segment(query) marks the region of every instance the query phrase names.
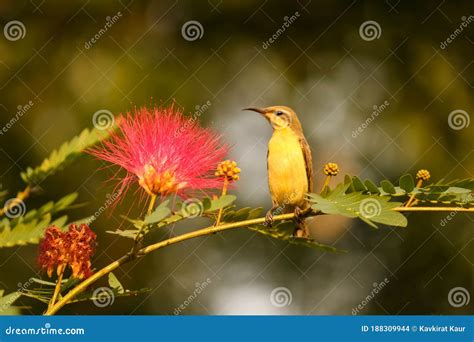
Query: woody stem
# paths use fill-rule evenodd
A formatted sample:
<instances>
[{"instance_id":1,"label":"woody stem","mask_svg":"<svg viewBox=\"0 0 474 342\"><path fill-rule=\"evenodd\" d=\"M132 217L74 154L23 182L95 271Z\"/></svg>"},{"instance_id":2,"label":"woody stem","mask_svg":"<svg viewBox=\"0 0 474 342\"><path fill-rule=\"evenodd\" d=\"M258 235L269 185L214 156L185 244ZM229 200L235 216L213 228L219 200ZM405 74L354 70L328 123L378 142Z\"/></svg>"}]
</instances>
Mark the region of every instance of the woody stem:
<instances>
[{"instance_id":1,"label":"woody stem","mask_svg":"<svg viewBox=\"0 0 474 342\"><path fill-rule=\"evenodd\" d=\"M142 234L143 230L143 226L141 227L139 231L135 238L135 242L133 247L132 249L133 253L136 253L139 249L141 246L141 242L143 237ZM152 194L150 197L150 201L147 212L147 216L150 215L154 208L155 203L157 196L158 195Z\"/></svg>"},{"instance_id":2,"label":"woody stem","mask_svg":"<svg viewBox=\"0 0 474 342\"><path fill-rule=\"evenodd\" d=\"M55 287L53 295L50 301L48 306L48 310L53 307L60 292L62 281L63 276L66 266L66 264L61 264L63 265L59 265L57 270L58 276L57 282Z\"/></svg>"},{"instance_id":3,"label":"woody stem","mask_svg":"<svg viewBox=\"0 0 474 342\"><path fill-rule=\"evenodd\" d=\"M321 194L324 191L329 184L331 177L332 176L328 175L325 180L320 192Z\"/></svg>"},{"instance_id":4,"label":"woody stem","mask_svg":"<svg viewBox=\"0 0 474 342\"><path fill-rule=\"evenodd\" d=\"M86 279L71 290L45 312L45 315L54 315L63 307L78 295L87 289L91 285L101 278L124 264L142 257L154 251L180 242L199 237L213 234L217 232L264 223L266 220L265 216L260 218L252 219L236 222L226 223L215 226L211 226L173 237L150 245L141 249L135 254L128 253L95 273L90 277ZM470 208L452 207L397 207L392 209L394 211L403 212L428 211L432 212L449 211L470 212L474 213L474 207ZM278 215L272 217L274 221L290 220L294 218L294 213ZM312 212L307 215L312 216L323 214L320 212Z\"/></svg>"},{"instance_id":5,"label":"woody stem","mask_svg":"<svg viewBox=\"0 0 474 342\"><path fill-rule=\"evenodd\" d=\"M410 207L413 203L415 199L415 194L413 193L406 204L405 203L405 207ZM422 186L423 180L421 179L419 179L416 185L416 188L420 188Z\"/></svg>"},{"instance_id":6,"label":"woody stem","mask_svg":"<svg viewBox=\"0 0 474 342\"><path fill-rule=\"evenodd\" d=\"M157 196L158 195L152 194L147 213L147 215L150 215L154 208L155 203Z\"/></svg>"},{"instance_id":7,"label":"woody stem","mask_svg":"<svg viewBox=\"0 0 474 342\"><path fill-rule=\"evenodd\" d=\"M228 180L227 178L224 178L223 189L222 188L222 193L221 195L223 196L227 194ZM223 212L223 208L220 208L218 212L218 214L215 225L218 226L220 223L222 216Z\"/></svg>"}]
</instances>

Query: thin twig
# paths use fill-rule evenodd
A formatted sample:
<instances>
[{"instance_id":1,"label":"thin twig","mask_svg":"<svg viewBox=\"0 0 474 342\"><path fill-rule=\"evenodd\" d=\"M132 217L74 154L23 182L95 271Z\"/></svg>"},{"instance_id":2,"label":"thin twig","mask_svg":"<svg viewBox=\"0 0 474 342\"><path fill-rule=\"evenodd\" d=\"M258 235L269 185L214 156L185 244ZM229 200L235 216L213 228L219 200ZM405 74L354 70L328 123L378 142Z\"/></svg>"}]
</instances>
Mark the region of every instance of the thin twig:
<instances>
[{"instance_id":1,"label":"thin twig","mask_svg":"<svg viewBox=\"0 0 474 342\"><path fill-rule=\"evenodd\" d=\"M113 262L100 270L68 292L65 296L45 312L45 315L54 315L63 307L74 298L85 290L89 286L101 278L124 264L141 257L161 248L187 240L202 236L209 235L221 231L264 223L266 219L266 217L247 220L223 224L216 226L211 226L187 233L153 244L138 250L136 254L130 253ZM474 212L474 208L450 207L397 207L392 209L399 212L408 211L463 211ZM273 217L273 221L279 221L294 219L294 213L278 215ZM320 215L320 212L311 212L306 216L311 216Z\"/></svg>"},{"instance_id":2,"label":"thin twig","mask_svg":"<svg viewBox=\"0 0 474 342\"><path fill-rule=\"evenodd\" d=\"M49 301L48 309L50 309L54 305L59 294L61 288L63 275L66 267L66 264L65 264L58 266L58 277L56 285L54 291L53 295L50 302Z\"/></svg>"},{"instance_id":3,"label":"thin twig","mask_svg":"<svg viewBox=\"0 0 474 342\"><path fill-rule=\"evenodd\" d=\"M469 208L459 207L419 207L413 206L411 207L397 207L392 209L393 211L404 212L418 212L416 211L423 212L474 212L474 207Z\"/></svg>"},{"instance_id":4,"label":"thin twig","mask_svg":"<svg viewBox=\"0 0 474 342\"><path fill-rule=\"evenodd\" d=\"M224 180L222 192L221 196L225 196L227 194L228 180L227 178L224 178ZM224 208L220 208L218 212L218 215L216 221L215 226L217 226L220 224Z\"/></svg>"},{"instance_id":5,"label":"thin twig","mask_svg":"<svg viewBox=\"0 0 474 342\"><path fill-rule=\"evenodd\" d=\"M81 293L89 286L107 274L111 272L120 266L137 258L140 258L158 249L183 241L198 237L212 234L216 232L257 224L265 223L265 217L260 218L224 224L217 226L211 226L171 238L148 246L139 250L136 255L128 254L113 262L92 275L70 291L52 307L45 312L45 315L53 315L60 309L76 296ZM274 216L274 221L288 220L294 217L293 213Z\"/></svg>"}]
</instances>

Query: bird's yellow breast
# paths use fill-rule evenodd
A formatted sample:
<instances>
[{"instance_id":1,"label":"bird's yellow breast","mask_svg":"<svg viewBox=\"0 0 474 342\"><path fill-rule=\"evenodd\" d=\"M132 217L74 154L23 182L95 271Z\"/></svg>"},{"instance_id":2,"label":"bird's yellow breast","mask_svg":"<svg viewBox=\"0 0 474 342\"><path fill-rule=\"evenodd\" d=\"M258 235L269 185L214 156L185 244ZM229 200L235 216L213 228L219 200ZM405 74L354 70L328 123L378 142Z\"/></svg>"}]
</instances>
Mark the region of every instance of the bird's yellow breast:
<instances>
[{"instance_id":1,"label":"bird's yellow breast","mask_svg":"<svg viewBox=\"0 0 474 342\"><path fill-rule=\"evenodd\" d=\"M289 128L275 130L269 142L268 149L268 170L269 186L274 204L288 206L290 211L295 206L303 207L305 200L305 195L308 191L308 182L305 159L298 135Z\"/></svg>"}]
</instances>

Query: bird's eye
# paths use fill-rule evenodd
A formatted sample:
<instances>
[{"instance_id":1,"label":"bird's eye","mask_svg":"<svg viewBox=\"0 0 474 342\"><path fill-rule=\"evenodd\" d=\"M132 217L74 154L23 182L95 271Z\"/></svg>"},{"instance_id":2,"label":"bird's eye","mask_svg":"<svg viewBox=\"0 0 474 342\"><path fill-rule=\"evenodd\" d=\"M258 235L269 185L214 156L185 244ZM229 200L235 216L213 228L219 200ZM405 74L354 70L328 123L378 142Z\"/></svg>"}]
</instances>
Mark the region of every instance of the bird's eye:
<instances>
[{"instance_id":1,"label":"bird's eye","mask_svg":"<svg viewBox=\"0 0 474 342\"><path fill-rule=\"evenodd\" d=\"M280 116L284 114L282 111L277 111L275 114L278 116Z\"/></svg>"}]
</instances>

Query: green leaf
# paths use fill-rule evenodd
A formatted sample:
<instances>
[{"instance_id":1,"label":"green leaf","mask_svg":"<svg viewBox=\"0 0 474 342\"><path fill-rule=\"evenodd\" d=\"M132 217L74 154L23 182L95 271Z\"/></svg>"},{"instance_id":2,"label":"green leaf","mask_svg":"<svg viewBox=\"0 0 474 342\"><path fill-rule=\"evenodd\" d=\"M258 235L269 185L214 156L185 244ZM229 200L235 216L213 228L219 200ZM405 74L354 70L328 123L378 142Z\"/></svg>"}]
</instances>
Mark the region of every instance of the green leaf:
<instances>
[{"instance_id":1,"label":"green leaf","mask_svg":"<svg viewBox=\"0 0 474 342\"><path fill-rule=\"evenodd\" d=\"M29 184L38 184L40 183L49 176L63 169L78 157L88 148L109 136L109 130L100 130L95 128L91 130L87 129L83 130L80 134L69 141L62 144L59 149L55 150L38 166L34 168L28 167L25 172L21 172L21 176L24 181Z\"/></svg>"},{"instance_id":2,"label":"green leaf","mask_svg":"<svg viewBox=\"0 0 474 342\"><path fill-rule=\"evenodd\" d=\"M210 206L206 211L208 212L215 211L228 206L232 204L236 199L236 196L232 195L224 195L216 199L211 200Z\"/></svg>"},{"instance_id":3,"label":"green leaf","mask_svg":"<svg viewBox=\"0 0 474 342\"><path fill-rule=\"evenodd\" d=\"M168 207L169 200L165 200L167 201L162 202L152 213L145 218L144 223L146 225L153 224L158 222L162 220L166 217L171 213L171 211Z\"/></svg>"},{"instance_id":4,"label":"green leaf","mask_svg":"<svg viewBox=\"0 0 474 342\"><path fill-rule=\"evenodd\" d=\"M372 226L376 227L375 222L393 226L400 226L404 227L408 224L406 218L401 213L391 210L402 204L398 202L389 202L390 197L364 194L360 192L345 194L343 190L349 185L339 184L326 198L316 194L310 194L309 199L312 204L312 209L318 211L328 214L340 215L352 218L359 218Z\"/></svg>"},{"instance_id":5,"label":"green leaf","mask_svg":"<svg viewBox=\"0 0 474 342\"><path fill-rule=\"evenodd\" d=\"M30 210L24 215L13 219L0 222L0 228L4 226L8 226L13 227L20 223L27 223L32 221L36 219L40 219L46 215L49 214L53 215L57 213L61 212L70 208L72 204L77 199L78 195L77 193L72 193L65 196L56 202L50 201L43 205L38 209L34 209Z\"/></svg>"},{"instance_id":6,"label":"green leaf","mask_svg":"<svg viewBox=\"0 0 474 342\"><path fill-rule=\"evenodd\" d=\"M118 235L122 237L133 239L135 239L139 232L140 231L136 229L130 230L120 230L118 229L114 231L106 231L106 233Z\"/></svg>"},{"instance_id":7,"label":"green leaf","mask_svg":"<svg viewBox=\"0 0 474 342\"><path fill-rule=\"evenodd\" d=\"M6 247L10 247L29 244L36 244L43 237L45 229L54 224L60 228L64 229L66 225L68 216L64 215L53 220L54 215L70 208L72 204L77 198L77 193L72 193L62 198L56 202L49 202L37 209L33 209L29 211L24 215L10 220L6 218L0 221L0 248Z\"/></svg>"},{"instance_id":8,"label":"green leaf","mask_svg":"<svg viewBox=\"0 0 474 342\"><path fill-rule=\"evenodd\" d=\"M352 179L352 189L356 192L360 191L361 192L367 191L367 189L360 179L358 177L354 176Z\"/></svg>"},{"instance_id":9,"label":"green leaf","mask_svg":"<svg viewBox=\"0 0 474 342\"><path fill-rule=\"evenodd\" d=\"M125 290L123 286L117 278L113 273L109 273L108 278L108 282L110 287L115 290L117 291L117 293L121 294L125 292Z\"/></svg>"},{"instance_id":10,"label":"green leaf","mask_svg":"<svg viewBox=\"0 0 474 342\"><path fill-rule=\"evenodd\" d=\"M402 176L399 181L400 188L401 188L408 193L410 193L415 187L415 183L412 175L410 174L406 174Z\"/></svg>"},{"instance_id":11,"label":"green leaf","mask_svg":"<svg viewBox=\"0 0 474 342\"><path fill-rule=\"evenodd\" d=\"M293 233L295 229L295 224L292 222L279 222L281 223L275 224L271 227L260 225L248 226L249 229L276 239L282 240L288 242L292 244L300 245L329 252L343 252L331 246L330 246L319 243L311 239L294 237Z\"/></svg>"},{"instance_id":12,"label":"green leaf","mask_svg":"<svg viewBox=\"0 0 474 342\"><path fill-rule=\"evenodd\" d=\"M20 308L13 306L14 302L21 296L21 293L17 291L4 296L4 290L0 290L0 315L19 315L20 313Z\"/></svg>"},{"instance_id":13,"label":"green leaf","mask_svg":"<svg viewBox=\"0 0 474 342\"><path fill-rule=\"evenodd\" d=\"M261 214L263 210L264 209L260 207L258 208L254 208L246 207L236 210L230 210L224 213L222 219L223 222L236 222L244 220L254 219L260 217Z\"/></svg>"},{"instance_id":14,"label":"green leaf","mask_svg":"<svg viewBox=\"0 0 474 342\"><path fill-rule=\"evenodd\" d=\"M346 174L344 177L344 184L351 184L352 182L352 176Z\"/></svg>"},{"instance_id":15,"label":"green leaf","mask_svg":"<svg viewBox=\"0 0 474 342\"><path fill-rule=\"evenodd\" d=\"M379 194L380 192L377 186L370 180L369 179L365 180L365 183L364 183L369 192L373 194Z\"/></svg>"},{"instance_id":16,"label":"green leaf","mask_svg":"<svg viewBox=\"0 0 474 342\"><path fill-rule=\"evenodd\" d=\"M382 180L380 184L384 192L390 194L395 194L396 192L396 190L394 186L390 181L386 180Z\"/></svg>"},{"instance_id":17,"label":"green leaf","mask_svg":"<svg viewBox=\"0 0 474 342\"><path fill-rule=\"evenodd\" d=\"M167 206L170 201L165 201L158 206L153 213L146 217L144 221L139 220L135 220L125 217L126 220L134 224L137 229L125 230L107 231L107 233L114 234L124 237L134 239L140 234L140 237L145 236L153 230L159 228L175 223L189 217L194 217L201 216L205 214L209 214L218 210L229 206L236 200L236 196L230 195L225 195L215 199L204 198L203 200L191 199L183 202L180 211L170 216L171 211Z\"/></svg>"},{"instance_id":18,"label":"green leaf","mask_svg":"<svg viewBox=\"0 0 474 342\"><path fill-rule=\"evenodd\" d=\"M468 178L466 179L458 179L446 182L442 179L439 181L433 184L427 186L427 188L435 186L448 186L464 188L468 189L472 191L474 190L474 178Z\"/></svg>"}]
</instances>

